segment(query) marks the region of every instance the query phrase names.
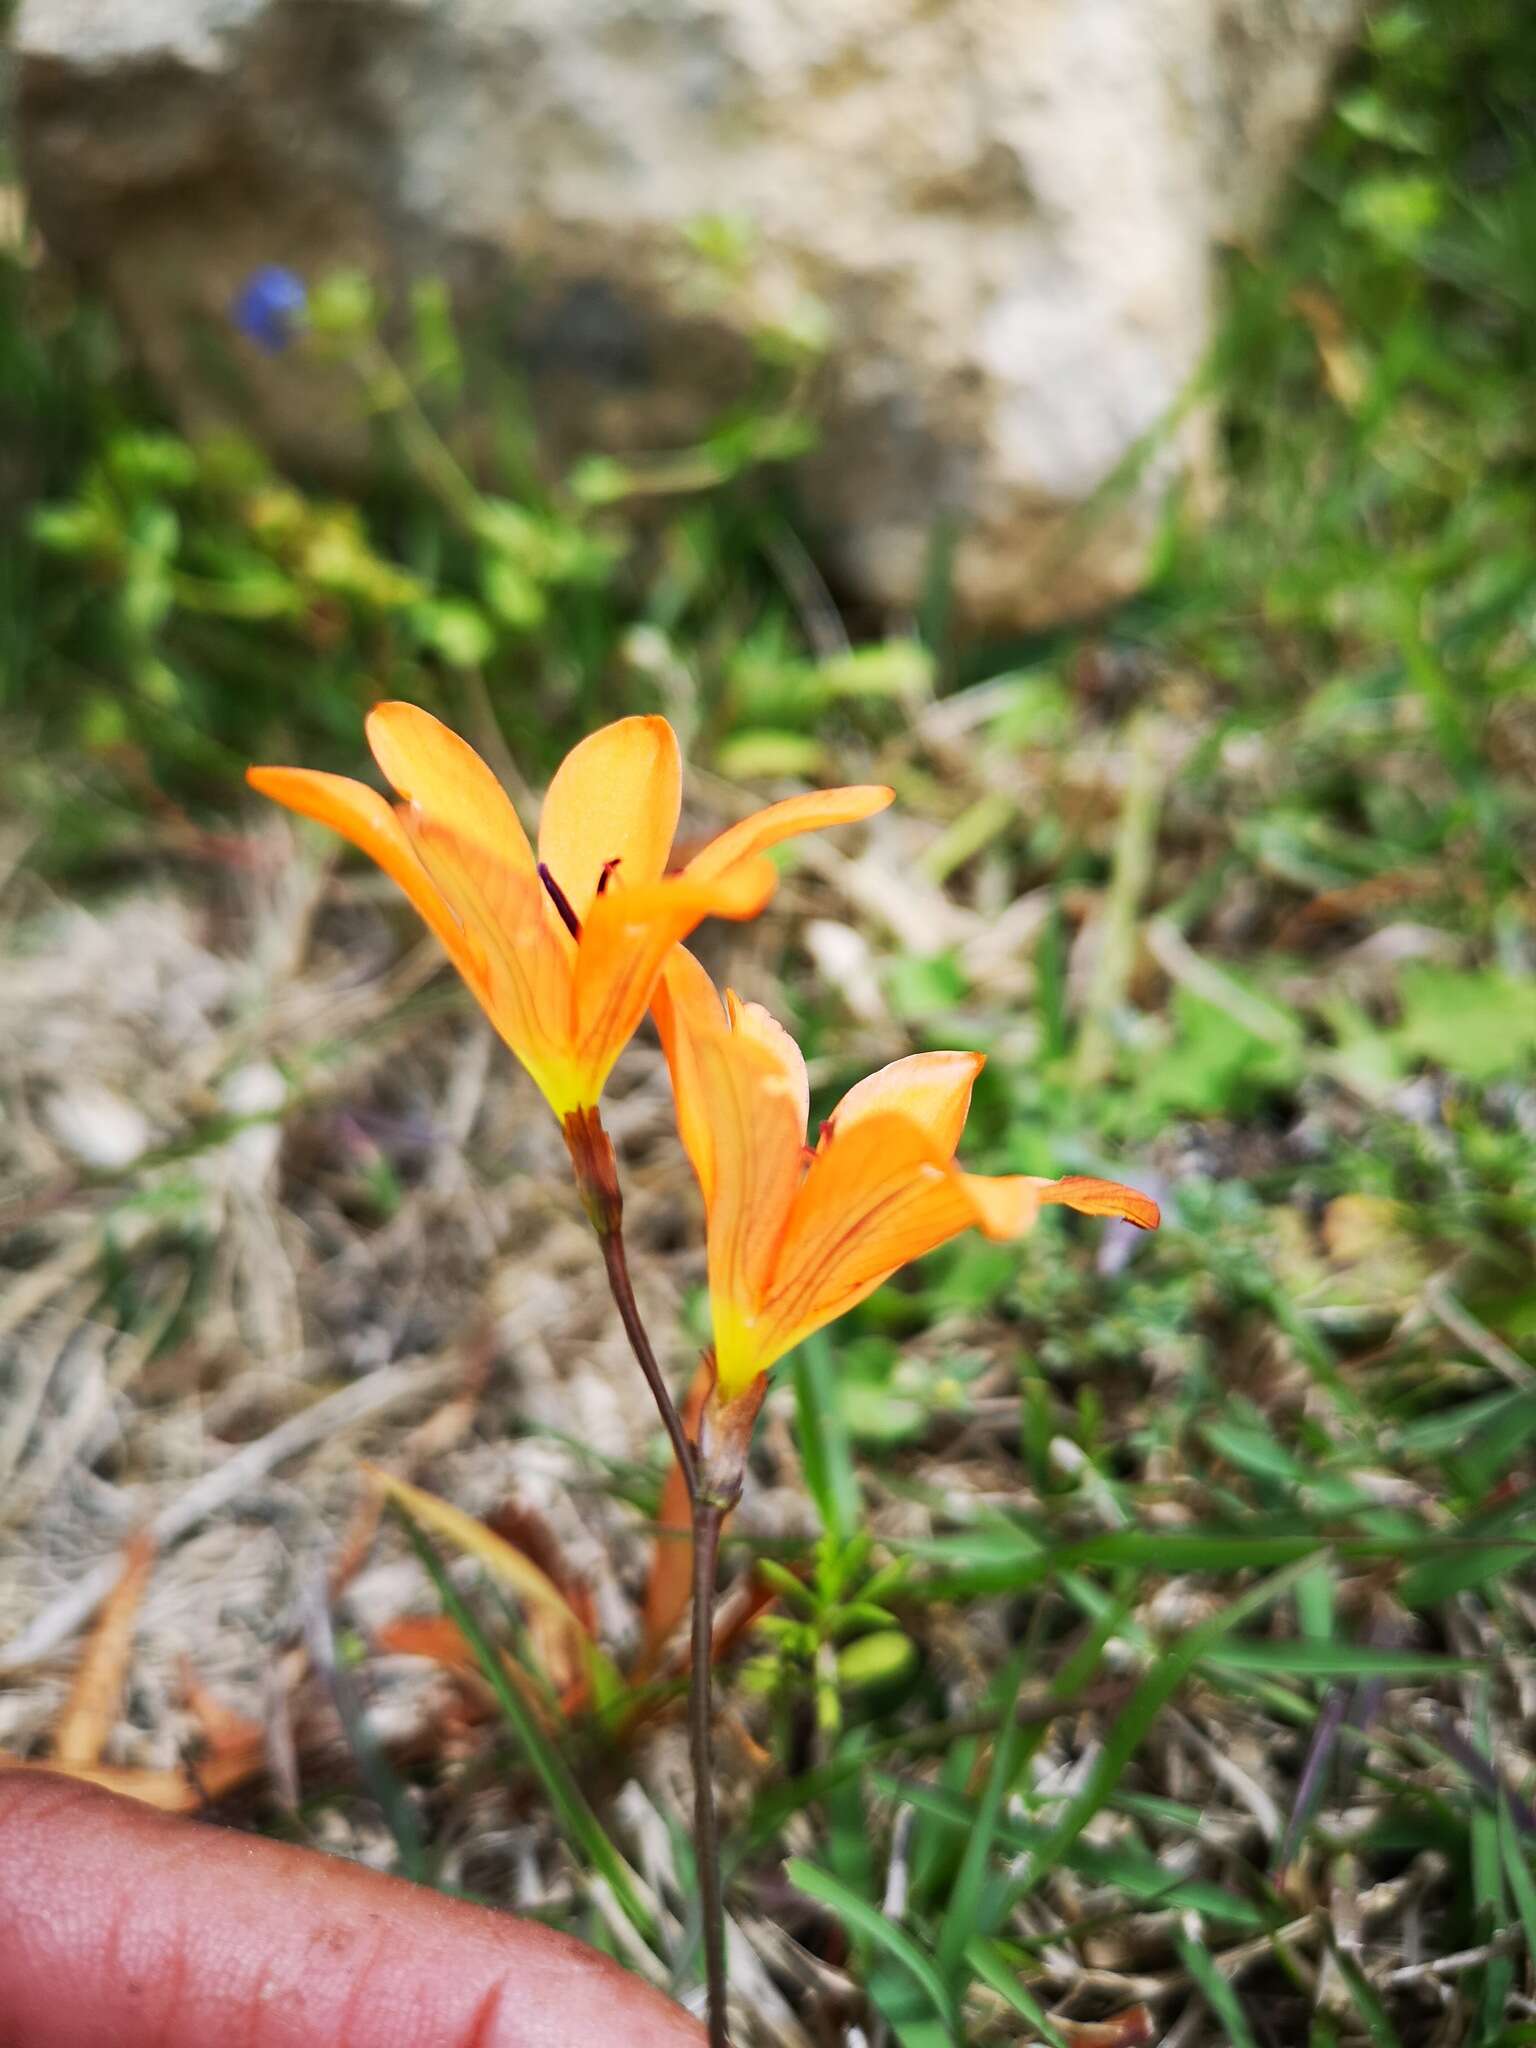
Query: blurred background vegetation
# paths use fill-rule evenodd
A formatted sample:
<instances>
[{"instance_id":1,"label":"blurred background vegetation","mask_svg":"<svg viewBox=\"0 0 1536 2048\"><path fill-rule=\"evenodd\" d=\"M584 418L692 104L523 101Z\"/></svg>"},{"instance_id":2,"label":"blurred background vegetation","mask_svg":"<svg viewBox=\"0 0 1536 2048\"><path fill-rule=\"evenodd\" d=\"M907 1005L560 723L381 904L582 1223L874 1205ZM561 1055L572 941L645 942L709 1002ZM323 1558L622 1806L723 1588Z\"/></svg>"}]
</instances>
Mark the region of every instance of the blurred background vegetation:
<instances>
[{"instance_id":1,"label":"blurred background vegetation","mask_svg":"<svg viewBox=\"0 0 1536 2048\"><path fill-rule=\"evenodd\" d=\"M824 1531L780 1550L804 1579L742 1678L779 1776L736 1802L741 1881L779 1899L778 1857L794 1845L802 1941L866 1988L902 2042L945 2040L963 2000L979 2041L1049 2004L1049 1920L1018 1917L1066 1874L1106 1928L1157 1907L1170 1925L1120 1978L1168 1968L1217 2041L1536 2041L1530 1484L1536 1475L1536 922L1536 36L1525 0L1379 6L1267 243L1230 255L1224 331L1201 382L1219 417L1226 483L1217 511L1171 502L1156 575L1114 616L1004 646L960 642L949 625L940 544L921 614L899 623L851 618L822 583L779 462L813 435L806 337L763 334L758 398L696 448L634 472L598 459L542 482L515 374L454 328L439 290L378 310L358 280L316 281L310 337L351 362L382 453L368 496L343 502L232 440L192 445L154 408L110 323L43 263L11 198L0 275L0 797L33 874L88 901L227 850L252 758L358 770L362 712L384 694L428 704L538 787L571 740L620 708L664 710L722 810L739 782L877 773L924 828L896 903L866 908L836 959L789 928L774 966L828 1096L882 1050L973 1043L991 1052L972 1136L979 1167L1119 1171L1165 1197L1167 1228L1142 1247L1055 1226L1018 1254L962 1242L872 1301L797 1369L802 1447ZM996 1718L1027 1678L1074 1693L1104 1667L1153 1673L1042 1820L1037 1727L991 1747L958 1738L922 1785L912 1702L982 1607L1029 1658L982 1685ZM1187 1878L1211 1808L1131 1757L1197 1665L1213 1734L1228 1715L1248 1782L1283 1815ZM967 1507L938 1488L923 1458L990 1413L977 1378L1005 1339L1013 1383ZM1427 1867L1416 1955L1395 1904L1361 1949L1340 1939L1339 1898ZM922 1502L936 1533L870 1556L856 1530L872 1499ZM904 1800L906 1901L894 1935L878 1842ZM1354 1790L1310 1828L1348 1709ZM745 257L721 223L701 223L697 259L726 273ZM1261 1587L1289 1624L1239 1644ZM463 440L468 392L496 421L492 446ZM1475 1960L1438 1976L1391 1975L1466 1949ZM654 1513L656 1470L620 1486Z\"/></svg>"}]
</instances>

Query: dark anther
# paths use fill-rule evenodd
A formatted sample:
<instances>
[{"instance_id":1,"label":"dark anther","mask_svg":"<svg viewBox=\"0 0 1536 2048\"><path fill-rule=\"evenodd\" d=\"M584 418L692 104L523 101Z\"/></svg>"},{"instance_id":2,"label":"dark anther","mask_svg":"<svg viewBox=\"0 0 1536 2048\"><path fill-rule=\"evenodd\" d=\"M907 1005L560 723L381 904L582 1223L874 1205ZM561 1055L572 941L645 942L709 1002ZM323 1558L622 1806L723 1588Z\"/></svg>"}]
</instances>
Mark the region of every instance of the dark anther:
<instances>
[{"instance_id":1,"label":"dark anther","mask_svg":"<svg viewBox=\"0 0 1536 2048\"><path fill-rule=\"evenodd\" d=\"M614 872L621 864L622 857L614 857L604 863L599 878L596 889L596 896L602 897Z\"/></svg>"},{"instance_id":2,"label":"dark anther","mask_svg":"<svg viewBox=\"0 0 1536 2048\"><path fill-rule=\"evenodd\" d=\"M819 1141L821 1149L825 1150L831 1143L835 1134L835 1125L833 1119L828 1119L821 1122L819 1129Z\"/></svg>"},{"instance_id":3,"label":"dark anther","mask_svg":"<svg viewBox=\"0 0 1536 2048\"><path fill-rule=\"evenodd\" d=\"M581 935L580 923L568 899L546 864L541 862L538 866L537 872L557 911L573 938L579 939Z\"/></svg>"}]
</instances>

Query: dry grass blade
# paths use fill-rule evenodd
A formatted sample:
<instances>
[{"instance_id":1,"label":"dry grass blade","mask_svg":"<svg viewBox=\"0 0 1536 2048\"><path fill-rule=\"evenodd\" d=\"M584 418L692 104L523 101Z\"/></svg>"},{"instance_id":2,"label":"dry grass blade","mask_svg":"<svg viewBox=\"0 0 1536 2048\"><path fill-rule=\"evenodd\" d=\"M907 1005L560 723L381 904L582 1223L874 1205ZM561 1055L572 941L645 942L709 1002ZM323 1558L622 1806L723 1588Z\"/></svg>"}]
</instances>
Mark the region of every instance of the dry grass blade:
<instances>
[{"instance_id":1,"label":"dry grass blade","mask_svg":"<svg viewBox=\"0 0 1536 2048\"><path fill-rule=\"evenodd\" d=\"M74 1767L98 1764L118 1714L138 1609L147 1585L155 1553L154 1536L147 1530L140 1530L124 1546L123 1569L88 1642L54 1737L54 1758L59 1764Z\"/></svg>"},{"instance_id":2,"label":"dry grass blade","mask_svg":"<svg viewBox=\"0 0 1536 2048\"><path fill-rule=\"evenodd\" d=\"M573 1665L580 1670L590 1656L593 1646L589 1631L551 1578L526 1555L469 1513L366 1462L363 1471L386 1499L406 1512L414 1522L478 1561L496 1581L550 1621L566 1645Z\"/></svg>"}]
</instances>

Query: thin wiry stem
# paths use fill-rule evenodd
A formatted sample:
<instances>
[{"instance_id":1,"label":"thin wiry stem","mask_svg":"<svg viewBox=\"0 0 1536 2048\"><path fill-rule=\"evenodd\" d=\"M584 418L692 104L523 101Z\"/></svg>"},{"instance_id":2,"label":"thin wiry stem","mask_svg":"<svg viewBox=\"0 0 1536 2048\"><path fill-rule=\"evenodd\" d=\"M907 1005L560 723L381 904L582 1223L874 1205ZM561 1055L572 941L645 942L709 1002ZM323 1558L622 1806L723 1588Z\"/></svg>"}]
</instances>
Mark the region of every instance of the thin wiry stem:
<instances>
[{"instance_id":1,"label":"thin wiry stem","mask_svg":"<svg viewBox=\"0 0 1536 2048\"><path fill-rule=\"evenodd\" d=\"M652 1394L686 1484L691 1505L696 1504L698 1495L696 1458L678 1410L661 1371L640 1316L629 1269L621 1225L616 1220L599 1234L610 1287L628 1339Z\"/></svg>"},{"instance_id":2,"label":"thin wiry stem","mask_svg":"<svg viewBox=\"0 0 1536 2048\"><path fill-rule=\"evenodd\" d=\"M730 2048L727 2030L727 1981L722 1883L712 1761L712 1627L720 1534L728 1506L701 1488L698 1456L663 1376L640 1314L629 1270L622 1228L622 1208L610 1150L594 1118L567 1120L567 1134L584 1198L598 1235L613 1297L635 1356L653 1396L684 1480L690 1505L693 1547L692 1668L689 1708L690 1748L695 1797L695 1847L701 1912L710 2048Z\"/></svg>"},{"instance_id":3,"label":"thin wiry stem","mask_svg":"<svg viewBox=\"0 0 1536 2048\"><path fill-rule=\"evenodd\" d=\"M690 1751L695 1790L695 1848L702 1926L710 2048L729 2048L724 1910L712 1757L712 1695L713 1613L720 1537L725 1510L713 1501L695 1496L693 1504L693 1569L692 1668L689 1707Z\"/></svg>"}]
</instances>

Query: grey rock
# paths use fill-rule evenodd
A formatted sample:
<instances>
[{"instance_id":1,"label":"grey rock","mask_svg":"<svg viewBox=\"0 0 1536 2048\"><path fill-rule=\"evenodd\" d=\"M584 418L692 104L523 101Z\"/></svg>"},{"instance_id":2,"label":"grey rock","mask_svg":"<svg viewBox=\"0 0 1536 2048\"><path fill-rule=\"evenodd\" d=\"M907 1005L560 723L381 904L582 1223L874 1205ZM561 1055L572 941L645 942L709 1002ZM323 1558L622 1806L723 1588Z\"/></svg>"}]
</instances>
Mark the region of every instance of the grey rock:
<instances>
[{"instance_id":1,"label":"grey rock","mask_svg":"<svg viewBox=\"0 0 1536 2048\"><path fill-rule=\"evenodd\" d=\"M313 276L359 261L388 281L439 272L468 306L506 306L498 334L524 364L551 456L668 447L697 434L751 376L754 327L816 303L829 322L820 447L800 465L814 541L850 591L893 608L913 604L937 530L952 531L954 595L971 621L1011 629L1093 610L1138 585L1171 481L1210 475L1207 421L1185 400L1212 334L1215 251L1259 229L1363 0L23 0L14 35L24 169L49 242L109 288L155 373L194 426L235 404L210 343L243 276L272 261ZM289 459L349 467L365 446L356 413L318 367L240 355L241 407ZM685 258L687 229L706 214L751 222L756 254L744 285L709 296Z\"/></svg>"}]
</instances>

